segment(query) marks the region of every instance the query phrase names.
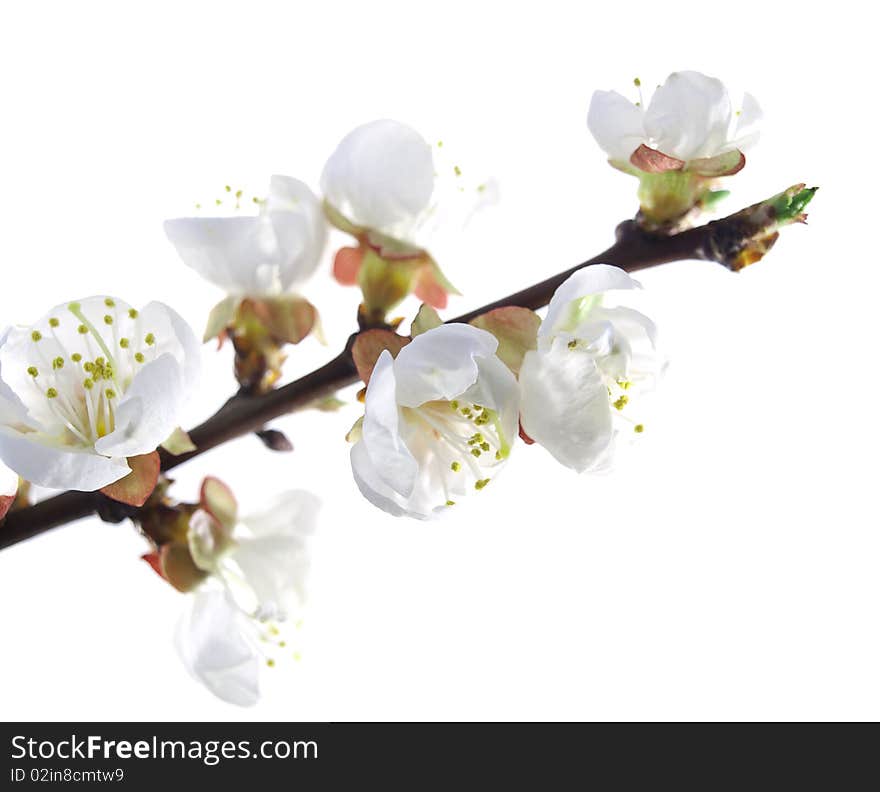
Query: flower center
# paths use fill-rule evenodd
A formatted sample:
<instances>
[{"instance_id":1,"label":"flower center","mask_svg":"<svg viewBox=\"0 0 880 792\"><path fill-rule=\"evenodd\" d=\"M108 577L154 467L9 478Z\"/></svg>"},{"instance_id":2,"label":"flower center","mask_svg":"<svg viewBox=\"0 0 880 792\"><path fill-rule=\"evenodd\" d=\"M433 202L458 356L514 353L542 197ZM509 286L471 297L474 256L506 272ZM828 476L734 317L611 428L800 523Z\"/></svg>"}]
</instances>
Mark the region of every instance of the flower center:
<instances>
[{"instance_id":1,"label":"flower center","mask_svg":"<svg viewBox=\"0 0 880 792\"><path fill-rule=\"evenodd\" d=\"M455 505L455 498L464 495L469 488L480 492L491 481L488 472L506 459L510 450L510 440L504 436L497 412L485 406L461 400L435 400L414 408L403 408L404 415L417 432L409 450L416 455L421 454L442 487L446 500L443 506ZM419 448L418 438L422 439L423 447Z\"/></svg>"},{"instance_id":2,"label":"flower center","mask_svg":"<svg viewBox=\"0 0 880 792\"><path fill-rule=\"evenodd\" d=\"M61 439L65 444L93 446L98 439L114 431L116 406L124 395L139 368L156 358L158 345L155 334L141 327L138 311L107 296L100 301L90 300L86 307L77 302L68 304L66 315L61 311L30 330L27 373L44 409L36 411L47 417L45 408L60 426Z\"/></svg>"}]
</instances>

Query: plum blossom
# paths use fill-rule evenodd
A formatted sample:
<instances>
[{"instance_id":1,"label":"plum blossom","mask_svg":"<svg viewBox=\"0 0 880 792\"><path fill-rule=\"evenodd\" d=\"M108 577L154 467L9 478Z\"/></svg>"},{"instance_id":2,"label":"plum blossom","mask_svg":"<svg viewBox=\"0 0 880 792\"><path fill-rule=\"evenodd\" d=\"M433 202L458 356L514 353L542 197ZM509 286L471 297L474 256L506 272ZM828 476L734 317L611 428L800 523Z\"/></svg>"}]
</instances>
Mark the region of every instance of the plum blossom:
<instances>
[{"instance_id":1,"label":"plum blossom","mask_svg":"<svg viewBox=\"0 0 880 792\"><path fill-rule=\"evenodd\" d=\"M555 292L538 332L537 349L526 352L519 374L522 399L521 422L524 433L532 440L542 445L562 464L578 472L603 470L610 463L614 439L621 431L640 434L645 426L629 416L633 409L638 410L639 395L654 385L664 366L656 351L656 334L653 322L641 313L626 307L605 307L602 300L607 291L637 289L640 285L621 269L608 265L599 264L586 267L573 274Z\"/></svg>"},{"instance_id":2,"label":"plum blossom","mask_svg":"<svg viewBox=\"0 0 880 792\"><path fill-rule=\"evenodd\" d=\"M236 215L224 217L192 217L167 220L164 225L166 234L185 264L232 296L249 297L278 296L307 281L316 270L326 242L326 226L320 202L307 185L297 179L275 174L270 181L268 196L259 202L259 211L254 215Z\"/></svg>"},{"instance_id":3,"label":"plum blossom","mask_svg":"<svg viewBox=\"0 0 880 792\"><path fill-rule=\"evenodd\" d=\"M431 146L417 131L402 123L388 119L380 119L357 127L344 137L326 163L321 180L327 214L332 224L356 238L359 247L343 247L335 256L334 273L338 281L346 285L361 284L367 305L382 311L389 309L411 292L424 302L439 308L445 307L448 295L458 293L445 277L427 248L434 247L440 232L453 227L464 228L475 211L494 200L496 189L492 181L471 186L458 166L437 163Z\"/></svg>"},{"instance_id":4,"label":"plum blossom","mask_svg":"<svg viewBox=\"0 0 880 792\"><path fill-rule=\"evenodd\" d=\"M364 418L350 455L354 478L362 494L374 505L393 515L427 519L467 495L485 488L508 458L517 430L519 395L515 377L496 355L498 340L489 333L465 324L447 324L425 331L400 350L395 359L387 349L378 358L367 387Z\"/></svg>"},{"instance_id":5,"label":"plum blossom","mask_svg":"<svg viewBox=\"0 0 880 792\"><path fill-rule=\"evenodd\" d=\"M253 705L259 699L259 674L262 665L275 666L277 655L293 655L282 627L305 601L305 580L309 565L308 539L314 530L319 504L316 496L304 491L290 491L280 496L262 512L238 519L234 499L229 508L211 510L211 499L190 517L187 539L192 560L205 576L189 596L188 606L177 630L176 641L179 653L188 671L219 698L241 706ZM213 480L216 493L219 482Z\"/></svg>"},{"instance_id":6,"label":"plum blossom","mask_svg":"<svg viewBox=\"0 0 880 792\"><path fill-rule=\"evenodd\" d=\"M163 443L180 424L181 412L198 383L200 364L198 345L190 327L169 306L153 301L139 311L116 297L98 296L57 306L33 326L9 329L0 339L0 460L24 479L40 486L88 491L100 489L126 476L130 471L127 458L150 453Z\"/></svg>"},{"instance_id":7,"label":"plum blossom","mask_svg":"<svg viewBox=\"0 0 880 792\"><path fill-rule=\"evenodd\" d=\"M13 502L18 492L19 480L18 476L0 461L0 521L4 518L6 514Z\"/></svg>"},{"instance_id":8,"label":"plum blossom","mask_svg":"<svg viewBox=\"0 0 880 792\"><path fill-rule=\"evenodd\" d=\"M735 108L722 81L694 71L673 72L663 85L657 88L646 108L641 101L634 103L615 91L595 91L588 112L588 127L613 164L626 167L629 163L642 170L694 170L711 175L720 175L743 166L742 152L757 142L762 112L755 98L746 92L739 110Z\"/></svg>"}]
</instances>

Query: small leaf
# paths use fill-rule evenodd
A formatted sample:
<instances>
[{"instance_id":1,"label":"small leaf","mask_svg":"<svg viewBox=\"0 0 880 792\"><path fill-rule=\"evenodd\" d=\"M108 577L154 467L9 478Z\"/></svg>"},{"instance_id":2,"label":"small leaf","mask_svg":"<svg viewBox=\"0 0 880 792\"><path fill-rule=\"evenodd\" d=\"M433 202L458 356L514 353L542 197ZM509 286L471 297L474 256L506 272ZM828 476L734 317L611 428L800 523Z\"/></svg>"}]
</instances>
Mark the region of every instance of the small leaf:
<instances>
[{"instance_id":1,"label":"small leaf","mask_svg":"<svg viewBox=\"0 0 880 792\"><path fill-rule=\"evenodd\" d=\"M682 170L685 165L684 161L664 154L641 143L638 149L631 155L630 160L631 164L643 171L650 173L664 173L670 171Z\"/></svg>"},{"instance_id":2,"label":"small leaf","mask_svg":"<svg viewBox=\"0 0 880 792\"><path fill-rule=\"evenodd\" d=\"M200 505L206 511L223 527L230 530L235 526L237 519L237 502L231 489L223 482L217 478L208 476L203 480L200 497Z\"/></svg>"},{"instance_id":3,"label":"small leaf","mask_svg":"<svg viewBox=\"0 0 880 792\"><path fill-rule=\"evenodd\" d=\"M537 347L537 334L541 321L535 312L525 308L514 306L509 306L492 310L473 319L469 324L492 333L499 341L497 356L517 375L525 353Z\"/></svg>"},{"instance_id":4,"label":"small leaf","mask_svg":"<svg viewBox=\"0 0 880 792\"><path fill-rule=\"evenodd\" d=\"M205 579L207 573L198 567L193 559L188 546L181 543L169 543L161 547L159 551L159 567L162 575L174 588L184 593L189 592Z\"/></svg>"},{"instance_id":5,"label":"small leaf","mask_svg":"<svg viewBox=\"0 0 880 792\"><path fill-rule=\"evenodd\" d=\"M416 316L411 325L410 332L411 337L415 337L429 330L439 326L443 323L436 310L431 306L427 304L422 304Z\"/></svg>"},{"instance_id":6,"label":"small leaf","mask_svg":"<svg viewBox=\"0 0 880 792\"><path fill-rule=\"evenodd\" d=\"M141 507L147 500L155 488L160 472L160 461L158 453L154 451L148 454L128 458L128 462L131 472L123 478L101 489L102 493L113 500L135 507Z\"/></svg>"},{"instance_id":7,"label":"small leaf","mask_svg":"<svg viewBox=\"0 0 880 792\"><path fill-rule=\"evenodd\" d=\"M745 167L746 161L744 154L735 148L734 150L709 158L702 158L689 161L686 166L687 170L709 178L733 175Z\"/></svg>"},{"instance_id":8,"label":"small leaf","mask_svg":"<svg viewBox=\"0 0 880 792\"><path fill-rule=\"evenodd\" d=\"M334 412L345 406L346 402L334 396L330 396L325 398L314 401L308 406L323 412Z\"/></svg>"},{"instance_id":9,"label":"small leaf","mask_svg":"<svg viewBox=\"0 0 880 792\"><path fill-rule=\"evenodd\" d=\"M284 433L278 430L270 429L264 429L255 432L255 434L263 443L268 449L277 452L290 452L294 450L294 446Z\"/></svg>"},{"instance_id":10,"label":"small leaf","mask_svg":"<svg viewBox=\"0 0 880 792\"><path fill-rule=\"evenodd\" d=\"M368 383L373 369L381 353L386 349L391 353L392 357L396 357L399 351L411 340L384 329L372 329L359 334L352 347L352 356L359 375L364 382Z\"/></svg>"},{"instance_id":11,"label":"small leaf","mask_svg":"<svg viewBox=\"0 0 880 792\"><path fill-rule=\"evenodd\" d=\"M333 274L334 278L342 285L348 286L357 284L358 280L358 274L363 260L364 254L363 249L356 247L341 247L334 257Z\"/></svg>"},{"instance_id":12,"label":"small leaf","mask_svg":"<svg viewBox=\"0 0 880 792\"><path fill-rule=\"evenodd\" d=\"M318 319L317 310L304 298L292 295L256 299L252 298L245 298L239 306L238 317L245 322L256 321L273 337L279 341L292 344L297 344L310 334Z\"/></svg>"},{"instance_id":13,"label":"small leaf","mask_svg":"<svg viewBox=\"0 0 880 792\"><path fill-rule=\"evenodd\" d=\"M195 451L197 448L186 431L178 426L172 433L166 441L162 443L162 447L174 456L177 456Z\"/></svg>"},{"instance_id":14,"label":"small leaf","mask_svg":"<svg viewBox=\"0 0 880 792\"><path fill-rule=\"evenodd\" d=\"M221 335L232 322L234 317L239 298L229 296L216 305L211 311L208 318L206 328L203 337L203 343Z\"/></svg>"}]
</instances>

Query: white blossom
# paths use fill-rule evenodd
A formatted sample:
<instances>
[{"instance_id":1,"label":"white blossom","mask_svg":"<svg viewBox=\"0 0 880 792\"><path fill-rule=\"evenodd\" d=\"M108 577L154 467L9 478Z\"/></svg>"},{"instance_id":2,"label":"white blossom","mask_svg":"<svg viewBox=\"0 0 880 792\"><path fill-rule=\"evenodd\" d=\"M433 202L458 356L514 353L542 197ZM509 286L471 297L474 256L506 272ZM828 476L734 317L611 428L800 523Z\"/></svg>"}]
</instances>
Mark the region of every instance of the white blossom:
<instances>
[{"instance_id":1,"label":"white blossom","mask_svg":"<svg viewBox=\"0 0 880 792\"><path fill-rule=\"evenodd\" d=\"M190 327L168 306L154 301L139 311L119 299L100 296L60 305L31 327L10 329L0 340L0 459L24 479L45 487L91 491L104 487L130 473L126 458L153 452L179 426L183 405L197 386L200 365L198 345Z\"/></svg>"},{"instance_id":2,"label":"white blossom","mask_svg":"<svg viewBox=\"0 0 880 792\"><path fill-rule=\"evenodd\" d=\"M653 322L638 311L625 307L604 307L602 298L607 291L636 289L640 285L620 268L599 264L586 267L573 274L555 292L538 333L537 349L526 353L519 374L522 397L521 418L523 430L531 439L545 447L559 462L579 472L601 470L609 464L615 437L621 431L640 433L645 426L629 416L632 411L638 409L639 394L653 386L662 369L662 363L655 349L655 328Z\"/></svg>"},{"instance_id":3,"label":"white blossom","mask_svg":"<svg viewBox=\"0 0 880 792\"><path fill-rule=\"evenodd\" d=\"M663 85L657 88L647 106L642 102L635 103L615 91L596 91L593 95L588 114L588 126L594 137L613 163L624 167L632 162L633 155L643 146L679 162L683 168L689 162L693 168L715 171L741 167L740 158L735 156L717 160L722 155L744 151L757 141L762 113L757 101L747 92L738 108L733 105L727 90L721 81L694 71L682 71L671 74ZM663 167L677 167L672 163Z\"/></svg>"},{"instance_id":4,"label":"white blossom","mask_svg":"<svg viewBox=\"0 0 880 792\"><path fill-rule=\"evenodd\" d=\"M370 502L389 513L425 519L471 493L483 489L507 459L518 428L519 395L515 377L495 354L499 342L489 333L465 324L446 324L419 334L393 358L387 350L382 352L372 372L366 392L365 411L360 437L351 450L351 463L357 486Z\"/></svg>"},{"instance_id":5,"label":"white blossom","mask_svg":"<svg viewBox=\"0 0 880 792\"><path fill-rule=\"evenodd\" d=\"M286 641L275 638L282 634L280 627L305 600L305 579L309 564L308 539L314 530L319 504L316 497L305 491L290 491L281 496L262 512L248 517L221 522L204 508L194 512L189 524L188 541L193 560L209 577L189 596L190 602L177 631L178 651L189 672L217 696L234 704L245 706L254 704L259 696L259 676L261 665L275 665L273 652L290 651Z\"/></svg>"},{"instance_id":6,"label":"white blossom","mask_svg":"<svg viewBox=\"0 0 880 792\"><path fill-rule=\"evenodd\" d=\"M167 220L164 227L168 238L176 248L183 262L209 281L234 296L277 296L285 293L309 279L318 266L326 240L327 229L320 202L306 184L290 177L275 174L270 181L268 196L260 202L257 215L237 215L225 217L192 217Z\"/></svg>"}]
</instances>

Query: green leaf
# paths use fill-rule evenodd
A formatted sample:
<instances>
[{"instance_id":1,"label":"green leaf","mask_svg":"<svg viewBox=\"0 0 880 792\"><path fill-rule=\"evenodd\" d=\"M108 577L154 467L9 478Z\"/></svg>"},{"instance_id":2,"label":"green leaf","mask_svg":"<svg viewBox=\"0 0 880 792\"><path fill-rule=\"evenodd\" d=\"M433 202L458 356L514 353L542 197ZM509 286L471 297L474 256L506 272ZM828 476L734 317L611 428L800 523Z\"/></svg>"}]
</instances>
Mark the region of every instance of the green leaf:
<instances>
[{"instance_id":1,"label":"green leaf","mask_svg":"<svg viewBox=\"0 0 880 792\"><path fill-rule=\"evenodd\" d=\"M443 322L435 309L431 306L423 303L411 325L410 334L413 338L429 330L440 326Z\"/></svg>"},{"instance_id":2,"label":"green leaf","mask_svg":"<svg viewBox=\"0 0 880 792\"><path fill-rule=\"evenodd\" d=\"M168 438L162 443L162 447L170 453L177 456L197 450L189 435L182 428L177 427Z\"/></svg>"},{"instance_id":3,"label":"green leaf","mask_svg":"<svg viewBox=\"0 0 880 792\"><path fill-rule=\"evenodd\" d=\"M211 340L219 335L232 323L238 303L239 298L230 296L226 298L213 307L209 315L203 337L203 343Z\"/></svg>"}]
</instances>

